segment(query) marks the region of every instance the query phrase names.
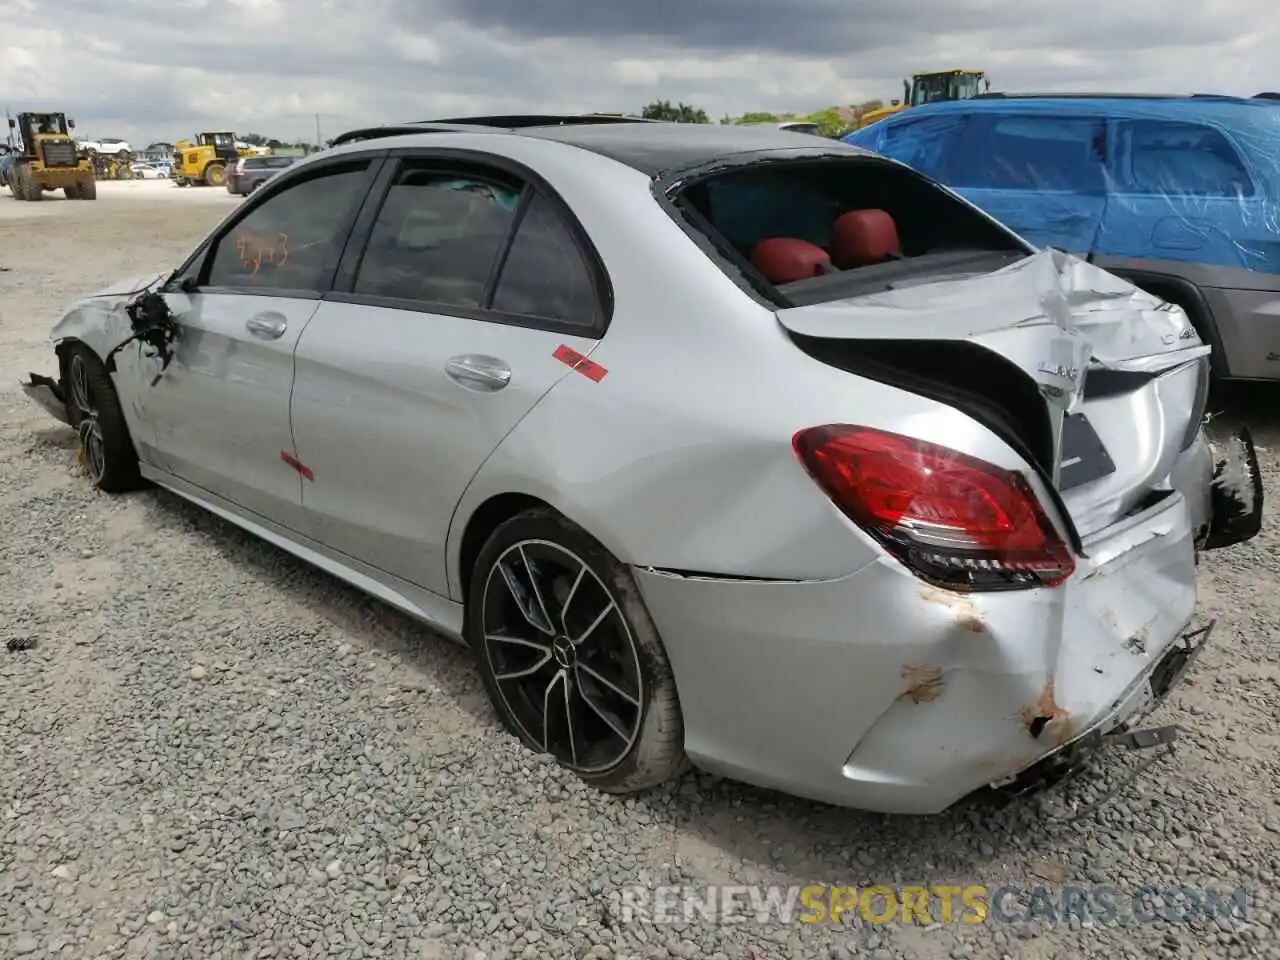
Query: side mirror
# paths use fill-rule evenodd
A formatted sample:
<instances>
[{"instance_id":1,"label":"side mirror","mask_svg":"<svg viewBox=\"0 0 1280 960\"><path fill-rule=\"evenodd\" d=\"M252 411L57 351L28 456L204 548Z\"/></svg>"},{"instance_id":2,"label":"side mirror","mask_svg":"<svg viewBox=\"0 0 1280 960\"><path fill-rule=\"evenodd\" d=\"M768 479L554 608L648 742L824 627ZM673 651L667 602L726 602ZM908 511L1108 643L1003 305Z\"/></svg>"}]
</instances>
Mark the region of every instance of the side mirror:
<instances>
[{"instance_id":1,"label":"side mirror","mask_svg":"<svg viewBox=\"0 0 1280 960\"><path fill-rule=\"evenodd\" d=\"M903 84L904 94L903 103L910 103L911 97L911 86L908 80L904 79Z\"/></svg>"},{"instance_id":2,"label":"side mirror","mask_svg":"<svg viewBox=\"0 0 1280 960\"><path fill-rule=\"evenodd\" d=\"M8 120L8 125L10 129L16 129L16 122L11 116Z\"/></svg>"},{"instance_id":3,"label":"side mirror","mask_svg":"<svg viewBox=\"0 0 1280 960\"><path fill-rule=\"evenodd\" d=\"M68 119L68 127L70 130L74 130L76 125L74 119Z\"/></svg>"},{"instance_id":4,"label":"side mirror","mask_svg":"<svg viewBox=\"0 0 1280 960\"><path fill-rule=\"evenodd\" d=\"M991 82L988 77L984 79L985 92L990 92L991 86Z\"/></svg>"}]
</instances>

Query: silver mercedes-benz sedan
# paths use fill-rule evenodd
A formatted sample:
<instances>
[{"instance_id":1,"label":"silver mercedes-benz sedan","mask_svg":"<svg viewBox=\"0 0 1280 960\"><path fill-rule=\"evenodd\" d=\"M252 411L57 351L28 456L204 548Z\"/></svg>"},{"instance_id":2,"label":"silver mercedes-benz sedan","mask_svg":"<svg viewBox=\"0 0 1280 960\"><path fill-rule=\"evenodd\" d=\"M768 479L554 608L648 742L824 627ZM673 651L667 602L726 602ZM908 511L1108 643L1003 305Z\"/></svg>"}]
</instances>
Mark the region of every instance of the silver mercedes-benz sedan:
<instances>
[{"instance_id":1,"label":"silver mercedes-benz sedan","mask_svg":"<svg viewBox=\"0 0 1280 960\"><path fill-rule=\"evenodd\" d=\"M1197 556L1257 534L1263 494L1249 437L1206 438L1207 353L1183 312L1078 259L1032 247L975 207L907 167L848 146L774 130L638 122L616 117L509 117L397 125L353 132L265 184L171 273L124 281L80 302L53 327L57 372L26 383L30 396L78 431L93 483L111 493L155 482L470 645L495 709L514 735L608 792L638 791L677 776L687 765L824 801L890 812L933 813L984 787L1019 789L1077 765L1105 744L1163 742L1171 732L1134 727L1183 675L1209 633L1195 618Z\"/></svg>"}]
</instances>

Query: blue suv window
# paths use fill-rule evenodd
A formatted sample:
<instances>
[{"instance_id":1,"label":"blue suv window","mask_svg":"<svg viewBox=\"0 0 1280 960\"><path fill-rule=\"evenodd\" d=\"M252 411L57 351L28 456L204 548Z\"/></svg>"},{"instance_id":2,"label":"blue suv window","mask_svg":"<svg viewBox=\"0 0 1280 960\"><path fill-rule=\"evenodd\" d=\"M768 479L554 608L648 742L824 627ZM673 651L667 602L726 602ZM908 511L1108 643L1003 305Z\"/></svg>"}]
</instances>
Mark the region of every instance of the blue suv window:
<instances>
[{"instance_id":1,"label":"blue suv window","mask_svg":"<svg viewBox=\"0 0 1280 960\"><path fill-rule=\"evenodd\" d=\"M930 176L944 178L944 164L949 158L949 150L968 118L965 114L951 112L897 120L891 124L878 124L866 129L875 131L875 136L856 142L878 152L882 152Z\"/></svg>"},{"instance_id":2,"label":"blue suv window","mask_svg":"<svg viewBox=\"0 0 1280 960\"><path fill-rule=\"evenodd\" d=\"M1222 133L1214 128L1195 123L1135 120L1121 122L1118 130L1122 153L1126 160L1122 167L1119 186L1124 192L1179 196L1224 197L1253 196L1253 185L1237 151Z\"/></svg>"},{"instance_id":3,"label":"blue suv window","mask_svg":"<svg viewBox=\"0 0 1280 960\"><path fill-rule=\"evenodd\" d=\"M1072 117L975 113L971 117L954 154L948 161L948 182L955 187L961 188L1102 193L1106 185L1104 166L1106 130L1102 119Z\"/></svg>"}]
</instances>

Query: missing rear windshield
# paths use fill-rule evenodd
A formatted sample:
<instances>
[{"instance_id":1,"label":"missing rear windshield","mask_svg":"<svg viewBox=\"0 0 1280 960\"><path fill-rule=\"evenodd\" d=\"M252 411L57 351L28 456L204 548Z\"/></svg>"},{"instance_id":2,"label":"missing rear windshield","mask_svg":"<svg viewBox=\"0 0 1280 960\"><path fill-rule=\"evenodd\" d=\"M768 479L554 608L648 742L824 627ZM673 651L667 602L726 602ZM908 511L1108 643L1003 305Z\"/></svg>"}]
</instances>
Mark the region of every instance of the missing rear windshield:
<instances>
[{"instance_id":1,"label":"missing rear windshield","mask_svg":"<svg viewBox=\"0 0 1280 960\"><path fill-rule=\"evenodd\" d=\"M907 168L872 157L826 158L812 160L759 162L707 176L692 183L674 199L694 227L705 234L726 262L721 265L781 306L797 306L851 297L956 275L991 272L1028 255L1032 250L1016 237L963 202Z\"/></svg>"}]
</instances>

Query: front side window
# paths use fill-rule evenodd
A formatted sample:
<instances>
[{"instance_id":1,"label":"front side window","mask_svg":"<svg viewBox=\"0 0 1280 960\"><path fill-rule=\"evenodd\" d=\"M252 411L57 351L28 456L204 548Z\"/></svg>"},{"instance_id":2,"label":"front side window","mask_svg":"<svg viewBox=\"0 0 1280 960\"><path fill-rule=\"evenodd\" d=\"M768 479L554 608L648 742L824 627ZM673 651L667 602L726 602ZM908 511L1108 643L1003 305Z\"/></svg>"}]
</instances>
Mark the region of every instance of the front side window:
<instances>
[{"instance_id":1,"label":"front side window","mask_svg":"<svg viewBox=\"0 0 1280 960\"><path fill-rule=\"evenodd\" d=\"M367 190L368 160L335 166L294 184L265 200L218 240L209 257L201 286L322 292L328 291L356 208Z\"/></svg>"},{"instance_id":2,"label":"front side window","mask_svg":"<svg viewBox=\"0 0 1280 960\"><path fill-rule=\"evenodd\" d=\"M1253 195L1253 184L1239 153L1221 132L1211 127L1182 121L1134 120L1119 125L1119 141L1128 160L1123 185L1128 192L1167 196L1232 197Z\"/></svg>"},{"instance_id":3,"label":"front side window","mask_svg":"<svg viewBox=\"0 0 1280 960\"><path fill-rule=\"evenodd\" d=\"M960 188L1101 193L1106 189L1105 153L1106 129L1102 119L1040 115L1004 115L976 112L970 119L953 155L948 161L948 184Z\"/></svg>"},{"instance_id":4,"label":"front side window","mask_svg":"<svg viewBox=\"0 0 1280 960\"><path fill-rule=\"evenodd\" d=\"M357 295L391 298L471 308L483 307L491 274L512 230L523 185L498 178L461 175L428 164L408 163L400 171L379 212L360 263L353 291Z\"/></svg>"}]
</instances>

